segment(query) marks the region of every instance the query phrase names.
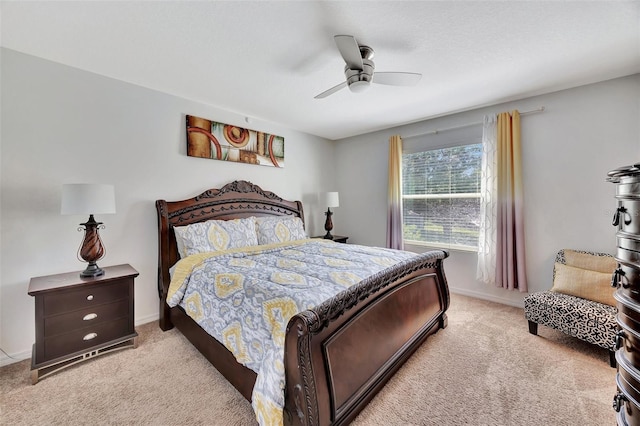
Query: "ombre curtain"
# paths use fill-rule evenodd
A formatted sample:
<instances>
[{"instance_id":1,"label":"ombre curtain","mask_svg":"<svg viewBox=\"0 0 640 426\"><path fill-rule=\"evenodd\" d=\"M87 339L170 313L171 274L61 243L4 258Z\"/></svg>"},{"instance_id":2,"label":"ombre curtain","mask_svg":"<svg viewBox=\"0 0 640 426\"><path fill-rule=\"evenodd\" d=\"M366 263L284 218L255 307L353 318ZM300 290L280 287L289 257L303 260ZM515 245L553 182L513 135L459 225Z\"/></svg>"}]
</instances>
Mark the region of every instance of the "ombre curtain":
<instances>
[{"instance_id":1,"label":"ombre curtain","mask_svg":"<svg viewBox=\"0 0 640 426\"><path fill-rule=\"evenodd\" d=\"M488 283L492 283L499 287L512 290L517 289L522 292L527 292L525 265L524 240L524 220L520 116L519 111L515 110L510 113L506 112L497 115L496 132L496 144L495 159L496 163L495 214L490 206L481 206L481 215L487 215L480 220L485 226L485 232L492 227L487 225L494 221L495 225L495 247L491 247L490 238L485 237L481 244L487 244L489 247L479 247L479 256L477 277ZM491 258L484 255L487 250L495 252L495 277L486 271L493 268L486 260ZM493 202L491 195L485 199L481 196L482 203ZM491 138L489 125L487 129L487 140ZM481 257L483 262L481 269ZM483 144L485 139L483 134Z\"/></svg>"},{"instance_id":2,"label":"ombre curtain","mask_svg":"<svg viewBox=\"0 0 640 426\"><path fill-rule=\"evenodd\" d=\"M404 249L403 236L403 230L402 226L403 222L402 197L402 141L399 135L390 136L389 145L388 189L387 239L386 240L387 247L400 250Z\"/></svg>"}]
</instances>

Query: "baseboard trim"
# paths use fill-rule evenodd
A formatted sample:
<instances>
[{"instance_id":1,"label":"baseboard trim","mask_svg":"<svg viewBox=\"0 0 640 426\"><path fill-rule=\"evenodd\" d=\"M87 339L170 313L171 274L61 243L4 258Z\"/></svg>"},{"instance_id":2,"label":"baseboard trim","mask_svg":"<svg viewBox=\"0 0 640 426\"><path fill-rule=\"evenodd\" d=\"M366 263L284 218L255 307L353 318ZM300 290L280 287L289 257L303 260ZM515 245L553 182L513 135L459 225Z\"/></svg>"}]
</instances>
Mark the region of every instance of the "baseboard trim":
<instances>
[{"instance_id":1,"label":"baseboard trim","mask_svg":"<svg viewBox=\"0 0 640 426\"><path fill-rule=\"evenodd\" d=\"M512 300L507 298L503 298L487 294L466 289L457 288L449 286L449 289L451 293L472 297L493 302L507 305L520 308L524 308L524 304L523 300L517 301Z\"/></svg>"},{"instance_id":2,"label":"baseboard trim","mask_svg":"<svg viewBox=\"0 0 640 426\"><path fill-rule=\"evenodd\" d=\"M0 367L8 365L25 360L31 358L32 352L29 350L23 352L15 353L8 355L4 353L0 354Z\"/></svg>"},{"instance_id":3,"label":"baseboard trim","mask_svg":"<svg viewBox=\"0 0 640 426\"><path fill-rule=\"evenodd\" d=\"M135 326L139 326L151 322L160 320L159 319L159 314L157 314L159 313L153 314L142 317L137 317L135 320Z\"/></svg>"}]
</instances>

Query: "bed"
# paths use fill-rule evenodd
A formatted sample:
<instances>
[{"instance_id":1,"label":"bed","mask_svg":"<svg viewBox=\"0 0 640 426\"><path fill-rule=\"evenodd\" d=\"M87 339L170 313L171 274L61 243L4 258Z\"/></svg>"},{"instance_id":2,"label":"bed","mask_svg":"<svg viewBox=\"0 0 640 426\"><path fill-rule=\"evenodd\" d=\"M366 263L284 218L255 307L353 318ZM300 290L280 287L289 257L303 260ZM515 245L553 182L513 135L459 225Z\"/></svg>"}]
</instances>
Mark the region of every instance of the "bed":
<instances>
[{"instance_id":1,"label":"bed","mask_svg":"<svg viewBox=\"0 0 640 426\"><path fill-rule=\"evenodd\" d=\"M318 304L296 313L289 319L283 336L284 404L280 421L287 425L310 425L347 424L355 417L428 336L447 326L446 310L449 306L449 292L442 264L448 256L447 251L435 250L426 253L410 256L394 265L385 267ZM251 401L257 373L236 360L233 353L190 317L183 306L170 307L167 300L171 283L171 271L180 259L174 228L215 220L229 221L250 218L304 218L302 202L288 201L247 181L234 181L218 189L210 189L195 197L177 201L156 200L159 244L158 287L160 302L159 326L166 331L175 326L247 400ZM346 246L339 243L308 240L309 245L341 251ZM261 423L271 423L262 419Z\"/></svg>"}]
</instances>

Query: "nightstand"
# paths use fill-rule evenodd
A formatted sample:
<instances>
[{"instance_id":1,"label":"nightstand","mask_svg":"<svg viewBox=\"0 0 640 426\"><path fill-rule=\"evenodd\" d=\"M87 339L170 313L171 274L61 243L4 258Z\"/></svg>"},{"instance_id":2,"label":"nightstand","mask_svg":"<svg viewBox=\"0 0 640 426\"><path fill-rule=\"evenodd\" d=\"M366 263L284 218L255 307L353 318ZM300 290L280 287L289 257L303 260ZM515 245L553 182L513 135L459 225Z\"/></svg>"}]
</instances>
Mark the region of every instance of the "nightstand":
<instances>
[{"instance_id":1,"label":"nightstand","mask_svg":"<svg viewBox=\"0 0 640 426\"><path fill-rule=\"evenodd\" d=\"M333 236L333 240L334 242L343 243L347 243L347 241L349 237L347 236L341 236L335 235ZM324 235L319 235L321 236L315 236L311 238L320 238L320 239L324 238Z\"/></svg>"},{"instance_id":2,"label":"nightstand","mask_svg":"<svg viewBox=\"0 0 640 426\"><path fill-rule=\"evenodd\" d=\"M134 279L140 274L134 268L127 264L103 268L105 273L99 277L82 278L79 271L75 272L32 278L29 285L28 294L35 297L35 316L36 340L33 346L31 376L34 385L39 379L69 366L112 351L137 346L137 335L134 325Z\"/></svg>"}]
</instances>

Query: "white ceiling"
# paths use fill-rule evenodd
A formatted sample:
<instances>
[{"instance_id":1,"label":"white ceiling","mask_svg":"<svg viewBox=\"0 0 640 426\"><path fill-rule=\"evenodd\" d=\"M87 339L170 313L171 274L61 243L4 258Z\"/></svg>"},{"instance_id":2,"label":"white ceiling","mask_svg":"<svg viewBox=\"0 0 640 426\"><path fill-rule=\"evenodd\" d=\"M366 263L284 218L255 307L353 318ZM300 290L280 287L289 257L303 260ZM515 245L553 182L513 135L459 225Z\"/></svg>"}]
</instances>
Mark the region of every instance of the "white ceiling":
<instances>
[{"instance_id":1,"label":"white ceiling","mask_svg":"<svg viewBox=\"0 0 640 426\"><path fill-rule=\"evenodd\" d=\"M131 1L35 2L1 1L1 46L142 86L212 105L255 119L279 123L298 130L333 140L455 112L545 93L640 72L640 2L608 1L572 2L436 1L267 1L135 2ZM424 74L417 87L397 87L374 85L365 93L355 94L346 89L319 101L313 96L343 81L343 61L332 39L335 34L353 34L360 43L374 47L376 71L410 71Z\"/></svg>"}]
</instances>

